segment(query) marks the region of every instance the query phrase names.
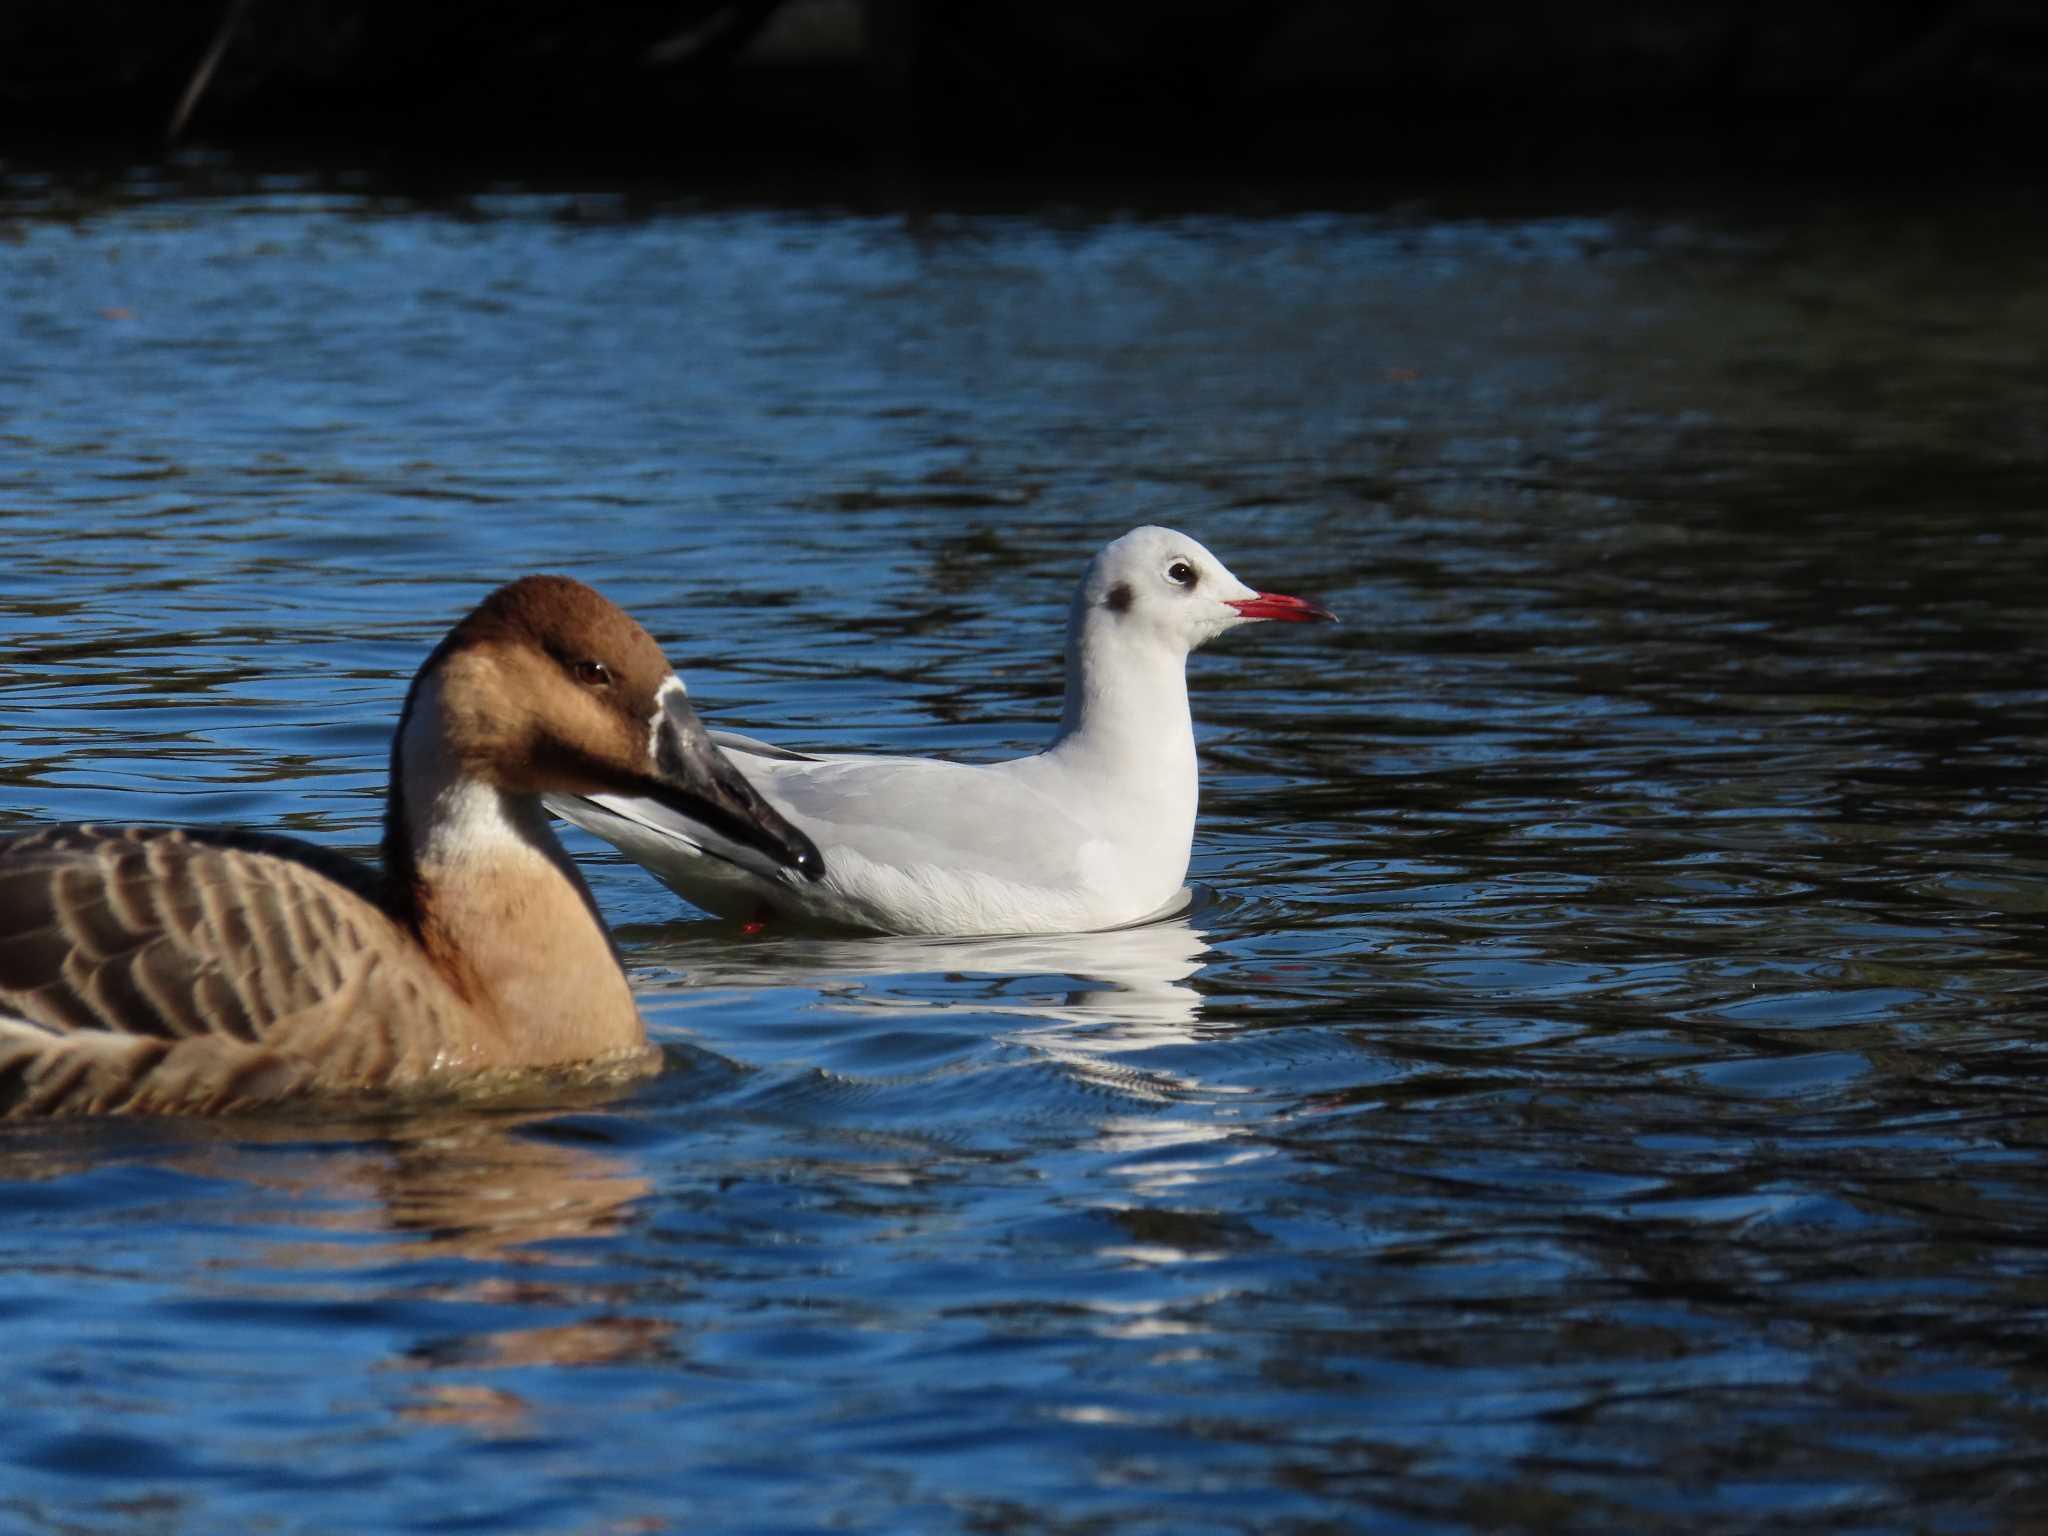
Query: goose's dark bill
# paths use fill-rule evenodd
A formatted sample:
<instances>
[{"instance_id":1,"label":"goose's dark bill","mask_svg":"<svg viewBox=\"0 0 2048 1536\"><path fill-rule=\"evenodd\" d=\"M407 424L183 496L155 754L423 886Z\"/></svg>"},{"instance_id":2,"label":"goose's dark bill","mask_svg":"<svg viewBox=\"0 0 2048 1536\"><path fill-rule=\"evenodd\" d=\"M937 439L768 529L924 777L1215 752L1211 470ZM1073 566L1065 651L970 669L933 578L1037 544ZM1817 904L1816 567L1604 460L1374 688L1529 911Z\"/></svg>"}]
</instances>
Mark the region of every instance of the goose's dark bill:
<instances>
[{"instance_id":1,"label":"goose's dark bill","mask_svg":"<svg viewBox=\"0 0 2048 1536\"><path fill-rule=\"evenodd\" d=\"M646 799L699 825L728 843L763 855L774 864L817 881L824 873L824 860L812 841L767 803L710 739L678 684L664 688L652 735L655 772L641 783L620 787L623 793Z\"/></svg>"}]
</instances>

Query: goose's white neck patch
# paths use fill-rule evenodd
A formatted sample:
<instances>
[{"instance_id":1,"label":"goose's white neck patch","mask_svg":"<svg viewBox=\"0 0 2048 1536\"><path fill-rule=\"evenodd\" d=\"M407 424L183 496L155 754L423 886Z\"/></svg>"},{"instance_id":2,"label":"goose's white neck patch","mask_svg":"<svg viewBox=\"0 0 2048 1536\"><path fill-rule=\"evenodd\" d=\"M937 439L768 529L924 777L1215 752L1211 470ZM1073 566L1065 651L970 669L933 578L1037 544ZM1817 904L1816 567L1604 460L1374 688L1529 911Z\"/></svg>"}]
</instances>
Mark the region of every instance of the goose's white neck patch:
<instances>
[{"instance_id":1,"label":"goose's white neck patch","mask_svg":"<svg viewBox=\"0 0 2048 1536\"><path fill-rule=\"evenodd\" d=\"M564 864L567 856L549 830L545 811L537 797L513 794L466 773L447 742L443 704L444 677L438 671L421 682L401 738L399 756L400 783L414 860L422 867L543 857L556 865Z\"/></svg>"}]
</instances>

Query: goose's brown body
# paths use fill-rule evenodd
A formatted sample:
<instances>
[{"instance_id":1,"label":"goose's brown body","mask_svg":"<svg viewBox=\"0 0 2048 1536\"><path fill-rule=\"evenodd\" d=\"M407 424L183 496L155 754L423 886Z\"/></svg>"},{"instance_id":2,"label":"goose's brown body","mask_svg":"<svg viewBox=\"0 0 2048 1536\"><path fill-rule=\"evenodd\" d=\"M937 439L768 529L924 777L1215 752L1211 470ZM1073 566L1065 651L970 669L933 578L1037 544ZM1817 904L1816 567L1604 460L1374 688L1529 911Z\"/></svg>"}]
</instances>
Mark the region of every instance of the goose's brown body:
<instances>
[{"instance_id":1,"label":"goose's brown body","mask_svg":"<svg viewBox=\"0 0 2048 1536\"><path fill-rule=\"evenodd\" d=\"M368 1092L423 1080L480 1053L475 1011L374 894L368 872L338 881L282 841L158 829L65 826L14 837L0 849L0 903L9 931L0 942L0 1012L19 1021L0 1029L0 1103L9 1113L220 1112L298 1094ZM632 1050L634 1029L623 1029L613 1049Z\"/></svg>"},{"instance_id":2,"label":"goose's brown body","mask_svg":"<svg viewBox=\"0 0 2048 1536\"><path fill-rule=\"evenodd\" d=\"M548 829L538 796L558 786L637 782L719 816L765 851L770 865L812 870L816 850L764 805L710 747L652 639L593 591L562 578L529 578L497 592L442 643L416 680L399 727L381 873L317 846L251 832L57 826L0 839L0 1115L229 1111L303 1095L359 1095L583 1064L652 1067L653 1054L611 941L581 880Z\"/></svg>"}]
</instances>

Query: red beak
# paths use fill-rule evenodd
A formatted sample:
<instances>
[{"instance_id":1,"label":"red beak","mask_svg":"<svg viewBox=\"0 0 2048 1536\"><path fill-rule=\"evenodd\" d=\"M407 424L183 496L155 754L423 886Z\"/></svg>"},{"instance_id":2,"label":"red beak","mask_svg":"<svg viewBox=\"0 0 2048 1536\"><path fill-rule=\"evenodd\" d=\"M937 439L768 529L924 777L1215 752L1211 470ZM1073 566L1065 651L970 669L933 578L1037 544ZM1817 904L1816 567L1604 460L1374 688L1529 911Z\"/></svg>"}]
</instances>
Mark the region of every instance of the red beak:
<instances>
[{"instance_id":1,"label":"red beak","mask_svg":"<svg viewBox=\"0 0 2048 1536\"><path fill-rule=\"evenodd\" d=\"M1302 622L1318 620L1337 622L1337 616L1325 606L1315 601L1281 594L1260 593L1249 599L1232 601L1228 603L1245 619Z\"/></svg>"}]
</instances>

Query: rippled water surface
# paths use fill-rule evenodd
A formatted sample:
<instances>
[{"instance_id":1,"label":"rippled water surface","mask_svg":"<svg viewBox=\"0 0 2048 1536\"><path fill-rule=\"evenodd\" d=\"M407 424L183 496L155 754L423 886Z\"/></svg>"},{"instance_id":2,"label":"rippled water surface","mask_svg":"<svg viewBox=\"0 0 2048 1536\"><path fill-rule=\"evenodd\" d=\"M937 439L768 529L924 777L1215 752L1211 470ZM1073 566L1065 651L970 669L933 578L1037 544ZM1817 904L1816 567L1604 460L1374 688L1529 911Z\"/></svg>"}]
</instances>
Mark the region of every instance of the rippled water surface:
<instances>
[{"instance_id":1,"label":"rippled water surface","mask_svg":"<svg viewBox=\"0 0 2048 1536\"><path fill-rule=\"evenodd\" d=\"M2015 1530L2048 1507L2048 843L2048 224L2032 204L1756 211L1720 201L1380 212L857 211L706 204L593 186L417 198L364 178L261 178L214 166L202 176L0 180L0 826L63 818L263 823L368 853L404 681L445 626L498 579L553 568L597 582L657 632L712 720L800 745L1000 755L1041 744L1057 712L1061 611L1091 550L1147 520L1194 532L1257 586L1324 595L1346 627L1239 631L1191 662L1206 791L1189 916L1129 933L968 943L754 937L699 919L600 844L572 835L670 1065L631 1095L377 1120L0 1127L0 1528L29 1532L654 1531Z\"/></svg>"}]
</instances>

